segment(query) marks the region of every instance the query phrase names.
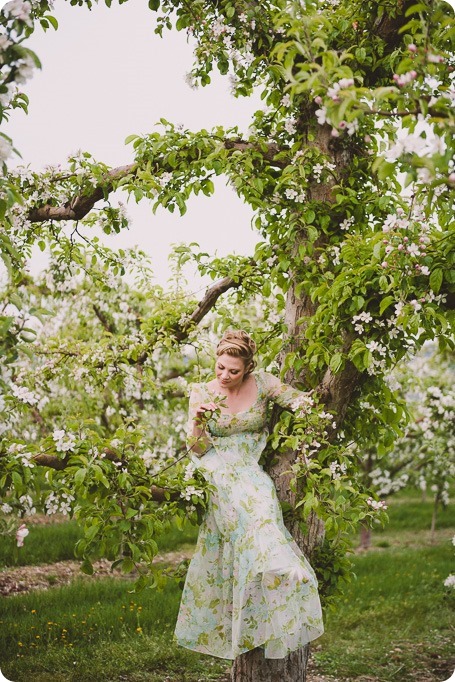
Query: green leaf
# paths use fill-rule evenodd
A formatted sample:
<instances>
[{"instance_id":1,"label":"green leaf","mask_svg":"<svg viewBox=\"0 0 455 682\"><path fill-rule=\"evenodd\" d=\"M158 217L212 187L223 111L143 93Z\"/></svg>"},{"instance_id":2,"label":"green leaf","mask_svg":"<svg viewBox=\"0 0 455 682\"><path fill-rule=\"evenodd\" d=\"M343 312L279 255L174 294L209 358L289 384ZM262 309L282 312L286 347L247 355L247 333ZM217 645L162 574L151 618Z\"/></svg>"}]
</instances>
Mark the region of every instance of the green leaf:
<instances>
[{"instance_id":1,"label":"green leaf","mask_svg":"<svg viewBox=\"0 0 455 682\"><path fill-rule=\"evenodd\" d=\"M122 573L128 573L134 570L135 566L135 565L131 557L127 557L122 561L121 568Z\"/></svg>"},{"instance_id":2,"label":"green leaf","mask_svg":"<svg viewBox=\"0 0 455 682\"><path fill-rule=\"evenodd\" d=\"M380 305L380 315L382 315L385 310L396 300L393 296L388 296L384 298L383 298Z\"/></svg>"},{"instance_id":3,"label":"green leaf","mask_svg":"<svg viewBox=\"0 0 455 682\"><path fill-rule=\"evenodd\" d=\"M125 140L125 144L129 144L137 139L138 139L139 136L136 134L130 134L132 135L127 136Z\"/></svg>"},{"instance_id":4,"label":"green leaf","mask_svg":"<svg viewBox=\"0 0 455 682\"><path fill-rule=\"evenodd\" d=\"M87 472L86 468L80 468L82 469L78 469L74 477L74 481L76 485L78 485L82 484L85 478Z\"/></svg>"},{"instance_id":5,"label":"green leaf","mask_svg":"<svg viewBox=\"0 0 455 682\"><path fill-rule=\"evenodd\" d=\"M432 271L430 275L430 279L429 280L431 289L437 294L440 290L443 279L443 274L442 270L438 268L438 269Z\"/></svg>"},{"instance_id":6,"label":"green leaf","mask_svg":"<svg viewBox=\"0 0 455 682\"><path fill-rule=\"evenodd\" d=\"M94 571L94 570L92 563L86 557L81 565L80 570L84 573L88 575L93 575Z\"/></svg>"},{"instance_id":7,"label":"green leaf","mask_svg":"<svg viewBox=\"0 0 455 682\"><path fill-rule=\"evenodd\" d=\"M337 373L341 367L343 363L343 357L341 353L335 353L330 360L329 365L329 366L333 373Z\"/></svg>"},{"instance_id":8,"label":"green leaf","mask_svg":"<svg viewBox=\"0 0 455 682\"><path fill-rule=\"evenodd\" d=\"M160 5L160 0L149 0L148 5L149 9L153 10L151 11L156 11L159 9Z\"/></svg>"}]
</instances>

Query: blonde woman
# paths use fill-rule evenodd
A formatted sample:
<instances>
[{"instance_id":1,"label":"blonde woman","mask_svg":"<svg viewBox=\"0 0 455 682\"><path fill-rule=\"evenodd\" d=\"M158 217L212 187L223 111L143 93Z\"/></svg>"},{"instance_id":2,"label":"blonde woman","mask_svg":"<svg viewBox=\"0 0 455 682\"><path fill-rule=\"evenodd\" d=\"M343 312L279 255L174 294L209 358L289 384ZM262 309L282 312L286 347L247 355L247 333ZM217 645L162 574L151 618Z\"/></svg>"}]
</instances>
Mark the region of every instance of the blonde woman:
<instances>
[{"instance_id":1,"label":"blonde woman","mask_svg":"<svg viewBox=\"0 0 455 682\"><path fill-rule=\"evenodd\" d=\"M188 570L175 632L177 643L186 648L230 660L253 648L263 647L265 658L282 658L323 633L321 610L314 571L285 527L273 482L258 462L267 440L267 406L270 400L289 409L305 394L282 383L272 374L254 371L256 344L243 329L225 332L216 349L215 378L207 383L193 384L189 404L188 439L195 454L192 458L204 476L214 487L207 512L200 529L196 550ZM208 413L213 415L210 420L203 417ZM216 401L223 406L218 412Z\"/></svg>"}]
</instances>

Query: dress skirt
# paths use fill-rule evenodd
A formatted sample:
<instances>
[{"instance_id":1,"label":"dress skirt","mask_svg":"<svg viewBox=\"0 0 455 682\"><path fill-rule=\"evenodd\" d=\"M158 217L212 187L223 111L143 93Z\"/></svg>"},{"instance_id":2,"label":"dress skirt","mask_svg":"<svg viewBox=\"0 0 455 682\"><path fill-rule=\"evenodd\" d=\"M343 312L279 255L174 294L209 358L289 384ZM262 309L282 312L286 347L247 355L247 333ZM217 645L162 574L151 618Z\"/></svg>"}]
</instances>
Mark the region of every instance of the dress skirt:
<instances>
[{"instance_id":1,"label":"dress skirt","mask_svg":"<svg viewBox=\"0 0 455 682\"><path fill-rule=\"evenodd\" d=\"M221 452L214 447L198 462L203 474L214 487L205 517L201 525L195 553L189 567L183 592L175 633L178 645L200 652L231 660L255 647L263 647L266 658L282 658L321 635L323 631L322 617L315 573L284 525L281 509L272 480L253 457L245 456L245 448L235 450L235 441L231 440L229 451Z\"/></svg>"}]
</instances>

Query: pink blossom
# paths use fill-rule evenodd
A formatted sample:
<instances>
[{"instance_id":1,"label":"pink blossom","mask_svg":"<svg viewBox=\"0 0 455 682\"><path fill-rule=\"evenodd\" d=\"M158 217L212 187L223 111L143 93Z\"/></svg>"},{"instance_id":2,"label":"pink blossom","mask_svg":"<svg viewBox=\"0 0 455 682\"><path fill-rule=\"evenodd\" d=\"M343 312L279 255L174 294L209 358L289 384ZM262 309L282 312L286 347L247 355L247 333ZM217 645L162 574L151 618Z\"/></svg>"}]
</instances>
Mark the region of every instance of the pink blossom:
<instances>
[{"instance_id":1,"label":"pink blossom","mask_svg":"<svg viewBox=\"0 0 455 682\"><path fill-rule=\"evenodd\" d=\"M417 77L417 73L414 69L404 74L398 75L400 74L395 74L393 75L393 79L397 84L399 87L406 85L411 82Z\"/></svg>"},{"instance_id":2,"label":"pink blossom","mask_svg":"<svg viewBox=\"0 0 455 682\"><path fill-rule=\"evenodd\" d=\"M29 533L29 531L24 523L18 529L16 533L16 537L17 547L22 547L24 544L24 539Z\"/></svg>"},{"instance_id":3,"label":"pink blossom","mask_svg":"<svg viewBox=\"0 0 455 682\"><path fill-rule=\"evenodd\" d=\"M418 48L417 47L415 44L412 43L408 45L408 50L413 53L416 53Z\"/></svg>"},{"instance_id":4,"label":"pink blossom","mask_svg":"<svg viewBox=\"0 0 455 682\"><path fill-rule=\"evenodd\" d=\"M381 263L381 267L383 268L387 268L388 267L388 263L385 261Z\"/></svg>"},{"instance_id":5,"label":"pink blossom","mask_svg":"<svg viewBox=\"0 0 455 682\"><path fill-rule=\"evenodd\" d=\"M316 104L321 105L323 101L321 95L320 97L319 95L315 97L315 100Z\"/></svg>"},{"instance_id":6,"label":"pink blossom","mask_svg":"<svg viewBox=\"0 0 455 682\"><path fill-rule=\"evenodd\" d=\"M445 61L444 59L445 58L440 55L428 54L427 57L427 61L431 63L441 63Z\"/></svg>"},{"instance_id":7,"label":"pink blossom","mask_svg":"<svg viewBox=\"0 0 455 682\"><path fill-rule=\"evenodd\" d=\"M448 177L448 181L451 183L455 183L455 172L451 172Z\"/></svg>"}]
</instances>

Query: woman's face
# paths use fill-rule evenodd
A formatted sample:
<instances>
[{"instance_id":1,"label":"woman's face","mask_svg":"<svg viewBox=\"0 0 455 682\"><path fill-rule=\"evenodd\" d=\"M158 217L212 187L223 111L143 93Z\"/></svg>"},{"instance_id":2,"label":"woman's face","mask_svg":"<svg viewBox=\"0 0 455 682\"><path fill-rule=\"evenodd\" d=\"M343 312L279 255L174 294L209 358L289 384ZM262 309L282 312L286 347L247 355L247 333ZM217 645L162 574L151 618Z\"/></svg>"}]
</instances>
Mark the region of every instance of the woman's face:
<instances>
[{"instance_id":1,"label":"woman's face","mask_svg":"<svg viewBox=\"0 0 455 682\"><path fill-rule=\"evenodd\" d=\"M242 383L247 370L243 359L238 357L233 357L227 354L223 354L218 357L215 366L215 371L217 379L220 385L224 387L233 388L239 387Z\"/></svg>"}]
</instances>

